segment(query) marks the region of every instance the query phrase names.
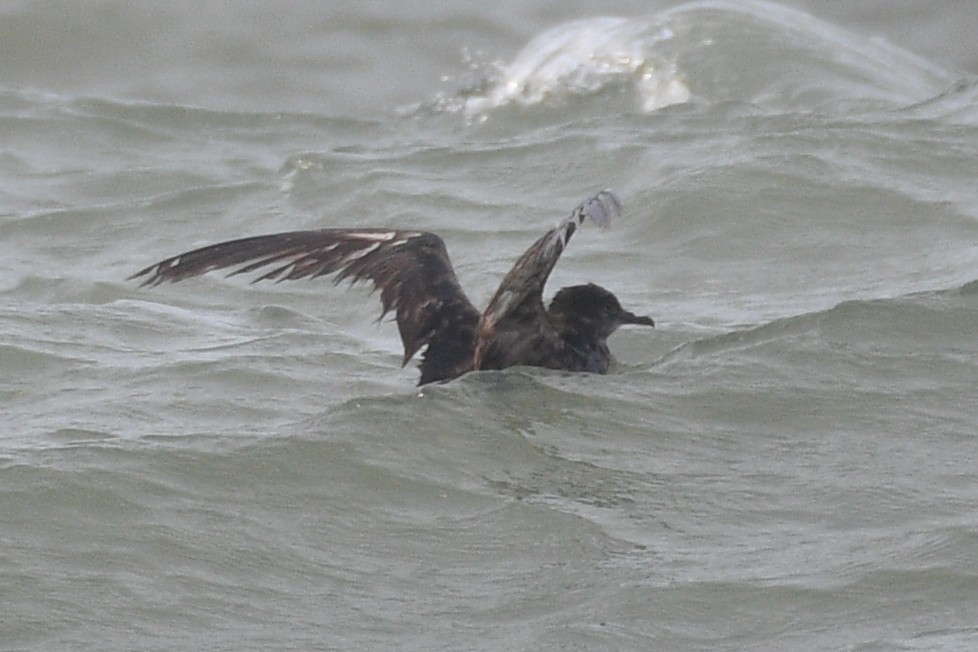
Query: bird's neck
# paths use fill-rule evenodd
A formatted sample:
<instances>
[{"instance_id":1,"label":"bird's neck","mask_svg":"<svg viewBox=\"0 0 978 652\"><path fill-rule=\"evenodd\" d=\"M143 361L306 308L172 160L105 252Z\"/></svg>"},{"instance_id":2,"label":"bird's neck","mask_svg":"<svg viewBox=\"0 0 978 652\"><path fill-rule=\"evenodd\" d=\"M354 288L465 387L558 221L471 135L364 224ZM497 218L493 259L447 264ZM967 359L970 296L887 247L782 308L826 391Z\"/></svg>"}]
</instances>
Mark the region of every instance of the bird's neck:
<instances>
[{"instance_id":1,"label":"bird's neck","mask_svg":"<svg viewBox=\"0 0 978 652\"><path fill-rule=\"evenodd\" d=\"M575 349L584 350L590 350L605 344L607 336L601 332L595 323L588 319L578 316L562 314L551 315L551 320L562 339Z\"/></svg>"},{"instance_id":2,"label":"bird's neck","mask_svg":"<svg viewBox=\"0 0 978 652\"><path fill-rule=\"evenodd\" d=\"M563 320L557 327L564 345L568 368L595 373L606 373L610 365L611 354L605 338L593 324L585 320L576 320Z\"/></svg>"}]
</instances>

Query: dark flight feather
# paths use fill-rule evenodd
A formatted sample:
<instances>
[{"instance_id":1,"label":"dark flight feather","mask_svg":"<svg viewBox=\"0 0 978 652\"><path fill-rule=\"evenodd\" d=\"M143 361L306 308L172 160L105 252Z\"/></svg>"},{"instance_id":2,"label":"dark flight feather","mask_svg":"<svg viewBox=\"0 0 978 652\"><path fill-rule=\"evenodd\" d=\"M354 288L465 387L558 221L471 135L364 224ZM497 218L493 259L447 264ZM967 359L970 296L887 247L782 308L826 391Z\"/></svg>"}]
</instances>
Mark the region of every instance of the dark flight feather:
<instances>
[{"instance_id":1,"label":"dark flight feather","mask_svg":"<svg viewBox=\"0 0 978 652\"><path fill-rule=\"evenodd\" d=\"M269 266L274 267L252 281L270 280L281 281L336 274L335 283L347 278L355 281L371 281L380 292L383 316L394 310L405 353L402 364L406 364L420 348L436 339L444 346L444 339L437 336L448 329L460 342L435 355L427 354L422 364L422 382L429 382L454 377L471 369L471 360L451 350L470 351L480 314L467 298L459 285L442 239L433 233L377 229L324 229L315 231L301 231L246 238L208 246L169 258L137 272L130 279L144 277L143 286L155 286L167 281L175 282L218 269L241 266L227 275L247 274Z\"/></svg>"}]
</instances>

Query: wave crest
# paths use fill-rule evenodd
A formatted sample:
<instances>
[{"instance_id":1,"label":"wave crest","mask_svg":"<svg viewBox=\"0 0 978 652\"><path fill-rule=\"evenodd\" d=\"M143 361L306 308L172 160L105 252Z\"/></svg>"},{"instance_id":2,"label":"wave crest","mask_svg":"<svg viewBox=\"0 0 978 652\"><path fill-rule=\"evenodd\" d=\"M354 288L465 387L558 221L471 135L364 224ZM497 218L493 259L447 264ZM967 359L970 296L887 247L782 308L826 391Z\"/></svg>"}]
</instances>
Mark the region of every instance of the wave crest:
<instances>
[{"instance_id":1,"label":"wave crest","mask_svg":"<svg viewBox=\"0 0 978 652\"><path fill-rule=\"evenodd\" d=\"M551 29L534 38L510 64L499 67L498 74L485 93L466 98L461 106L466 114L473 115L508 104L535 105L559 95L585 95L597 92L612 83L631 81L638 92L642 110L647 111L690 100L689 90L673 67L655 60L650 51L651 45L672 38L672 34L665 26L649 34L649 24L621 18L604 17L570 22Z\"/></svg>"},{"instance_id":2,"label":"wave crest","mask_svg":"<svg viewBox=\"0 0 978 652\"><path fill-rule=\"evenodd\" d=\"M780 111L829 110L857 106L903 107L934 97L956 81L956 75L888 43L846 31L800 11L760 0L745 3L722 0L708 0L681 5L657 14L635 18L604 17L576 20L537 34L509 63L474 66L475 83L449 97L441 96L435 103L435 109L479 117L504 106L536 106L617 89L634 98L635 110L646 113L696 98L707 103L739 102Z\"/></svg>"}]
</instances>

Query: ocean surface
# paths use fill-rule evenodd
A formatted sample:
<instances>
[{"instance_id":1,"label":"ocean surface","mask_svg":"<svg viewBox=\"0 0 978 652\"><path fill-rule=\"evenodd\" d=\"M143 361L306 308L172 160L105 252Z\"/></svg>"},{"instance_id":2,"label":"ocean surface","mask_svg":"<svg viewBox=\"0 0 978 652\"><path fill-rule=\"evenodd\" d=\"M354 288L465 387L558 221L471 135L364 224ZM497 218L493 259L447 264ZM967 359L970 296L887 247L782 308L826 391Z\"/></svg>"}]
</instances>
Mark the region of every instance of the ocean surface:
<instances>
[{"instance_id":1,"label":"ocean surface","mask_svg":"<svg viewBox=\"0 0 978 652\"><path fill-rule=\"evenodd\" d=\"M978 8L969 1L623 2L156 2L11 0L0 5L0 650L978 650L978 76ZM482 307L519 253L587 196L608 186L621 197L624 213L607 232L586 224L569 245L547 288L593 281L615 291L627 309L656 318L657 329L624 328L609 342L619 362L607 377L514 367L418 389L415 362L402 369L399 335L368 288L321 280L253 284L218 273L150 289L126 278L155 261L208 243L270 232L327 227L401 227L439 232L474 303Z\"/></svg>"}]
</instances>

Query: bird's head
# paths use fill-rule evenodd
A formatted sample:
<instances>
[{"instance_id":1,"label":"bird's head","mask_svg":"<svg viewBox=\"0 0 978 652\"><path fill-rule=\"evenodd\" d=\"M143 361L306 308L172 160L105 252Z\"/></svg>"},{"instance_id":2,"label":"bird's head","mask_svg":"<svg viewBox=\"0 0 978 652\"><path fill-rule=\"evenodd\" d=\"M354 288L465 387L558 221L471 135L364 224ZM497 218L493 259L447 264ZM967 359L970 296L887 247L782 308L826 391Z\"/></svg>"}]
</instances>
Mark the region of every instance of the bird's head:
<instances>
[{"instance_id":1,"label":"bird's head","mask_svg":"<svg viewBox=\"0 0 978 652\"><path fill-rule=\"evenodd\" d=\"M612 334L618 327L629 324L655 326L651 317L637 315L624 309L613 293L595 284L587 284L562 288L554 297L547 312L561 331L576 331L581 336L603 340Z\"/></svg>"}]
</instances>

